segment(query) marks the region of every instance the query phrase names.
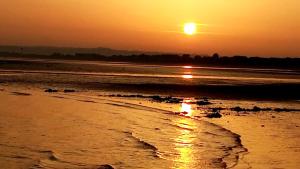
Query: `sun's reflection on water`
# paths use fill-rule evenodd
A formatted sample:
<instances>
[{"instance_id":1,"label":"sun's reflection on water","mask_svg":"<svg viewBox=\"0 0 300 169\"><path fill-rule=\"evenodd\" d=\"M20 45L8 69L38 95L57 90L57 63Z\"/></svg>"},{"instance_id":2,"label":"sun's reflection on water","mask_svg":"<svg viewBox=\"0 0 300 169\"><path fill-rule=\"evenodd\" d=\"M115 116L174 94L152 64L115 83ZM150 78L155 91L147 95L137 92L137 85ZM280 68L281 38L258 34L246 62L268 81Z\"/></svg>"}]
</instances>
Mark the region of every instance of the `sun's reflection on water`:
<instances>
[{"instance_id":1,"label":"sun's reflection on water","mask_svg":"<svg viewBox=\"0 0 300 169\"><path fill-rule=\"evenodd\" d=\"M180 110L181 115L182 115L186 116L191 117L193 113L192 105L190 103L193 101L190 99L184 99L181 105Z\"/></svg>"},{"instance_id":2,"label":"sun's reflection on water","mask_svg":"<svg viewBox=\"0 0 300 169\"><path fill-rule=\"evenodd\" d=\"M184 69L192 69L194 67L190 66L183 66Z\"/></svg>"},{"instance_id":3,"label":"sun's reflection on water","mask_svg":"<svg viewBox=\"0 0 300 169\"><path fill-rule=\"evenodd\" d=\"M182 75L182 78L187 79L192 79L193 77L193 75L188 74L186 75Z\"/></svg>"},{"instance_id":4,"label":"sun's reflection on water","mask_svg":"<svg viewBox=\"0 0 300 169\"><path fill-rule=\"evenodd\" d=\"M175 159L174 168L179 169L184 169L189 168L195 163L194 160L195 159L194 156L193 142L195 138L195 137L193 133L193 128L190 126L192 125L190 119L187 119L185 118L178 121L179 125L184 129L181 129L178 136L175 140L176 141L175 146L175 150L176 150L178 154L177 159Z\"/></svg>"},{"instance_id":5,"label":"sun's reflection on water","mask_svg":"<svg viewBox=\"0 0 300 169\"><path fill-rule=\"evenodd\" d=\"M187 66L189 65L181 67L184 69L182 77L184 79L193 79L194 77L192 73L192 71L193 67L191 66Z\"/></svg>"},{"instance_id":6,"label":"sun's reflection on water","mask_svg":"<svg viewBox=\"0 0 300 169\"><path fill-rule=\"evenodd\" d=\"M180 169L184 169L189 168L195 163L194 161L194 157L193 142L195 138L194 130L196 130L196 125L195 125L193 120L189 118L181 118L176 122L180 129L178 135L175 139L175 150L176 150L178 154L177 159L175 159L174 167L172 168ZM184 99L184 100L180 107L180 111L182 116L191 117L193 114L193 109L191 104L192 100L190 99Z\"/></svg>"}]
</instances>

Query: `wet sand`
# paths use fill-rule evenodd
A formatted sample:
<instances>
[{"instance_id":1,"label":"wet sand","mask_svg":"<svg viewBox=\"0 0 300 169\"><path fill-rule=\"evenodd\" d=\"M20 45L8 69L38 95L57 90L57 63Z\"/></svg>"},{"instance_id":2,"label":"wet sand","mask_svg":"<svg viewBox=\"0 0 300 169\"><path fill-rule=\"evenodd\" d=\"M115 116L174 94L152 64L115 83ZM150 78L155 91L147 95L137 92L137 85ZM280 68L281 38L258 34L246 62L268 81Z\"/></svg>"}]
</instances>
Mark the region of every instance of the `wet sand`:
<instances>
[{"instance_id":1,"label":"wet sand","mask_svg":"<svg viewBox=\"0 0 300 169\"><path fill-rule=\"evenodd\" d=\"M299 112L284 112L282 113L256 113L238 116L236 115L229 115L225 116L220 119L214 119L209 121L222 126L227 129L228 129L237 134L241 135L242 144L248 149L248 153L243 156L236 167L241 169L248 168L256 168L260 169L269 168L276 168L295 169L300 166L300 117Z\"/></svg>"},{"instance_id":2,"label":"wet sand","mask_svg":"<svg viewBox=\"0 0 300 169\"><path fill-rule=\"evenodd\" d=\"M235 113L231 111L221 111L222 118L218 119L204 118L206 106L187 105L162 103L140 98L119 98L100 96L94 92L56 93L46 93L42 88L31 88L20 86L0 85L0 101L1 117L0 126L0 165L5 168L98 168L102 165L110 165L116 168L297 168L300 164L300 134L299 130L300 122L300 112L279 112ZM284 103L276 102L260 103L245 101L239 101L213 100L212 106L232 107L238 104L244 106L258 104L270 107L299 106L299 103ZM174 112L182 110L187 111L192 110L191 116L180 116Z\"/></svg>"},{"instance_id":3,"label":"wet sand","mask_svg":"<svg viewBox=\"0 0 300 169\"><path fill-rule=\"evenodd\" d=\"M0 94L1 119L0 124L0 165L5 168L76 168L81 169L98 168L102 165L109 165L115 168L196 168L224 168L228 166L234 166L238 161L235 157L245 150L240 143L239 136L225 129L210 123L176 115L169 109L165 109L149 101L143 101L118 99L95 96L77 93L68 94L64 93L46 93L40 89L30 89L22 87L14 87L4 86ZM164 104L161 106L170 107Z\"/></svg>"}]
</instances>

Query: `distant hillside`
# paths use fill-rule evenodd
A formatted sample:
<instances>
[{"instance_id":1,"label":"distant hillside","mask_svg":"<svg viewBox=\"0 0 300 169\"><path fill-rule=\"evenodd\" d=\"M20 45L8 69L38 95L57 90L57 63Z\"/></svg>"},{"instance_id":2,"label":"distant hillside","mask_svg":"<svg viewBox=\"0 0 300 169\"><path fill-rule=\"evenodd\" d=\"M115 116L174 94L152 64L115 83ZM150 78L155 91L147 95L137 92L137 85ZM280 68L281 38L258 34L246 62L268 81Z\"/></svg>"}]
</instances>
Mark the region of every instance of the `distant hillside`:
<instances>
[{"instance_id":1,"label":"distant hillside","mask_svg":"<svg viewBox=\"0 0 300 169\"><path fill-rule=\"evenodd\" d=\"M58 47L38 46L0 46L0 53L12 53L25 54L46 55L51 55L54 53L59 53L65 55L74 55L77 53L89 53L107 56L118 55L128 55L149 54L160 54L157 52L146 52L136 51L118 50L107 48L97 47L99 48L85 48L65 47Z\"/></svg>"}]
</instances>

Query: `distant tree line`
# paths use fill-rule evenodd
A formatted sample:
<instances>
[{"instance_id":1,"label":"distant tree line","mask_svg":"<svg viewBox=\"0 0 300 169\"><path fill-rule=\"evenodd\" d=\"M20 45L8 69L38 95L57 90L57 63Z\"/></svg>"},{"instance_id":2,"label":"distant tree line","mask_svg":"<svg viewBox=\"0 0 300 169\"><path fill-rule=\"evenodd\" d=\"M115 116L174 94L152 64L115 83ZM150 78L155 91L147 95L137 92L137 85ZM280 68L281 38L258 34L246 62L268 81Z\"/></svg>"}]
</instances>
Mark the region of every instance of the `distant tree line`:
<instances>
[{"instance_id":1,"label":"distant tree line","mask_svg":"<svg viewBox=\"0 0 300 169\"><path fill-rule=\"evenodd\" d=\"M0 56L19 56L29 58L35 58L56 59L79 60L101 61L124 62L128 62L148 64L158 64L181 65L187 65L208 66L231 67L242 67L265 68L273 68L296 69L300 69L300 58L288 58L290 57L282 58L270 58L258 57L236 56L229 57L227 56L220 56L216 53L211 56L206 56L183 54L182 55L176 54L161 54L151 55L147 54L131 55L117 55L107 56L91 53L77 53L72 55L68 55L59 53L54 53L51 55L35 55L31 54L9 53L0 53Z\"/></svg>"}]
</instances>

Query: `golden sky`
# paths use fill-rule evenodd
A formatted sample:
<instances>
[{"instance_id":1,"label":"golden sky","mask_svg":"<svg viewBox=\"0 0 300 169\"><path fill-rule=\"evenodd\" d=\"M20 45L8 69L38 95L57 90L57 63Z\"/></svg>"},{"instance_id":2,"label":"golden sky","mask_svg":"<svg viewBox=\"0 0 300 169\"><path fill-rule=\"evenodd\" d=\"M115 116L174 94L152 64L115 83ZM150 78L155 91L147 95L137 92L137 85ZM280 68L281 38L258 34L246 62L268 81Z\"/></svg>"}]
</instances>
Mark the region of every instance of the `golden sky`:
<instances>
[{"instance_id":1,"label":"golden sky","mask_svg":"<svg viewBox=\"0 0 300 169\"><path fill-rule=\"evenodd\" d=\"M300 56L300 0L295 0L0 0L0 45L36 45L59 46L90 47L107 47L119 49L173 52L183 52L205 54L210 54L217 52L223 55L233 55L238 54L242 55L277 56ZM198 24L198 34L191 36L183 34L183 25L188 22L194 22Z\"/></svg>"}]
</instances>

